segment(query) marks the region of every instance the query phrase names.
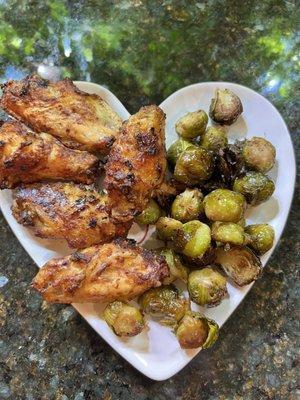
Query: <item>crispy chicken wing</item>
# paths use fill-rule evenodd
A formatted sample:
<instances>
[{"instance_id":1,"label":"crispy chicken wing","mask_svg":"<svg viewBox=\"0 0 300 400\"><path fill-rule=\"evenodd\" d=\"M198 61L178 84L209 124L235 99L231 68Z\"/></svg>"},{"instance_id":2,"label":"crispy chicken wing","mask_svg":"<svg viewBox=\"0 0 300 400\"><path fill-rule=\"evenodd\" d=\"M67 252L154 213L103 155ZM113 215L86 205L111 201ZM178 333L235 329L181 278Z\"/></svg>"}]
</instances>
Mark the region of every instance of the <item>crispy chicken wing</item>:
<instances>
[{"instance_id":1,"label":"crispy chicken wing","mask_svg":"<svg viewBox=\"0 0 300 400\"><path fill-rule=\"evenodd\" d=\"M1 103L1 107L7 112L23 122L30 127L36 132L47 132L58 138L68 147L107 154L114 140L117 136L122 123L120 118L102 98L94 94L88 94L81 91L68 79L56 82L51 82L36 75L26 77L26 78L20 81L9 81L2 86L3 92Z\"/></svg>"},{"instance_id":2,"label":"crispy chicken wing","mask_svg":"<svg viewBox=\"0 0 300 400\"><path fill-rule=\"evenodd\" d=\"M36 236L46 238L66 239L70 247L79 248L83 248L95 244L107 242L116 237L121 236L125 236L130 228L130 224L120 224L112 222L107 211L107 197L100 195L95 189L80 184L78 185L67 183L53 183L51 184L36 184L30 185L17 189L14 195L12 210L14 216L19 223L32 228Z\"/></svg>"},{"instance_id":3,"label":"crispy chicken wing","mask_svg":"<svg viewBox=\"0 0 300 400\"><path fill-rule=\"evenodd\" d=\"M164 178L166 169L165 138L165 116L162 110L156 106L147 106L141 108L138 113L130 117L128 121L124 124L119 136L113 145L106 168L106 176L104 182L104 188L108 191L109 203L113 217L119 220L130 220L135 215L141 212L145 207L151 196L153 190L161 184Z\"/></svg>"},{"instance_id":4,"label":"crispy chicken wing","mask_svg":"<svg viewBox=\"0 0 300 400\"><path fill-rule=\"evenodd\" d=\"M116 239L111 243L96 245L62 258L50 260L39 272L33 282L33 287L40 292L46 301L59 303L86 302L109 302L117 300L130 300L154 286L159 286L161 280L170 273L164 258L150 251L137 246L133 241L122 239Z\"/></svg>"},{"instance_id":5,"label":"crispy chicken wing","mask_svg":"<svg viewBox=\"0 0 300 400\"><path fill-rule=\"evenodd\" d=\"M93 155L85 151L73 150L66 147L56 139L50 135L45 133L37 134L31 132L22 124L16 121L4 122L0 128L0 188L2 189L15 187L22 183L38 182L44 180L59 180L74 181L79 183L92 184L95 180L98 163L98 159Z\"/></svg>"}]
</instances>

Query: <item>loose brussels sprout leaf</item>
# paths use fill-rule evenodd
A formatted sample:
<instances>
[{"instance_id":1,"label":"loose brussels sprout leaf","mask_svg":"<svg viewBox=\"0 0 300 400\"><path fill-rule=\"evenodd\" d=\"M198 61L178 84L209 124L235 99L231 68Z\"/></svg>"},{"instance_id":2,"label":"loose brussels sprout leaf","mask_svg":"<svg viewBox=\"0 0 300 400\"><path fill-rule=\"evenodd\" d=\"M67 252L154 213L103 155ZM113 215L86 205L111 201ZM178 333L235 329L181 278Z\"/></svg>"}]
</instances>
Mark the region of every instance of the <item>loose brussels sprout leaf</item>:
<instances>
[{"instance_id":1,"label":"loose brussels sprout leaf","mask_svg":"<svg viewBox=\"0 0 300 400\"><path fill-rule=\"evenodd\" d=\"M174 167L181 153L185 151L186 149L191 148L196 148L198 147L194 144L186 140L182 139L179 139L173 143L168 150L167 155L167 159L170 164L170 165Z\"/></svg>"},{"instance_id":2,"label":"loose brussels sprout leaf","mask_svg":"<svg viewBox=\"0 0 300 400\"><path fill-rule=\"evenodd\" d=\"M234 123L243 111L243 107L240 98L229 89L217 89L215 92L215 97L212 99L210 107L209 114L212 120L218 123L226 125L230 125Z\"/></svg>"},{"instance_id":3,"label":"loose brussels sprout leaf","mask_svg":"<svg viewBox=\"0 0 300 400\"><path fill-rule=\"evenodd\" d=\"M214 306L220 303L222 299L227 293L226 280L220 273L209 267L207 267L200 270L196 270L191 272L188 279L188 289L191 299L196 303L203 306L204 305Z\"/></svg>"},{"instance_id":4,"label":"loose brussels sprout leaf","mask_svg":"<svg viewBox=\"0 0 300 400\"><path fill-rule=\"evenodd\" d=\"M187 242L182 252L185 255L191 257L199 257L203 256L205 252L209 249L211 241L211 232L209 226L199 221L191 221L183 224L183 229Z\"/></svg>"},{"instance_id":5,"label":"loose brussels sprout leaf","mask_svg":"<svg viewBox=\"0 0 300 400\"><path fill-rule=\"evenodd\" d=\"M219 327L217 323L214 320L210 319L207 318L207 322L209 327L209 330L207 339L203 345L202 348L205 349L212 347L218 338L219 334Z\"/></svg>"},{"instance_id":6,"label":"loose brussels sprout leaf","mask_svg":"<svg viewBox=\"0 0 300 400\"><path fill-rule=\"evenodd\" d=\"M119 301L115 301L107 306L104 311L104 318L108 325L112 328L116 335L121 336L129 337L134 336L140 333L144 327L144 322L143 317L139 310L134 307L127 304Z\"/></svg>"},{"instance_id":7,"label":"loose brussels sprout leaf","mask_svg":"<svg viewBox=\"0 0 300 400\"><path fill-rule=\"evenodd\" d=\"M233 186L233 190L243 195L248 203L252 205L256 205L266 201L271 197L275 189L275 186L272 180L267 176L259 172L249 171L242 177L236 179Z\"/></svg>"},{"instance_id":8,"label":"loose brussels sprout leaf","mask_svg":"<svg viewBox=\"0 0 300 400\"><path fill-rule=\"evenodd\" d=\"M139 302L143 311L147 314L158 319L161 324L171 326L175 326L182 318L186 312L190 309L189 301L179 294L179 293L175 286L171 285L166 286L162 286L150 289L146 292L139 298Z\"/></svg>"},{"instance_id":9,"label":"loose brussels sprout leaf","mask_svg":"<svg viewBox=\"0 0 300 400\"><path fill-rule=\"evenodd\" d=\"M205 196L203 203L204 203L204 210L207 218L213 221L228 222L237 222L243 217L246 206L245 198L240 194L227 189L217 189Z\"/></svg>"},{"instance_id":10,"label":"loose brussels sprout leaf","mask_svg":"<svg viewBox=\"0 0 300 400\"><path fill-rule=\"evenodd\" d=\"M167 263L170 271L170 276L164 279L163 284L167 285L171 283L177 279L179 279L186 283L188 278L189 269L181 262L180 256L175 253L172 249L165 249L161 251L161 255L165 257Z\"/></svg>"},{"instance_id":11,"label":"loose brussels sprout leaf","mask_svg":"<svg viewBox=\"0 0 300 400\"><path fill-rule=\"evenodd\" d=\"M176 219L180 221L185 222L197 219L199 215L203 210L202 199L203 201L203 196L200 190L196 189L186 189L185 191L177 196L174 201L171 208L171 212L172 218Z\"/></svg>"},{"instance_id":12,"label":"loose brussels sprout leaf","mask_svg":"<svg viewBox=\"0 0 300 400\"><path fill-rule=\"evenodd\" d=\"M213 172L214 164L212 154L205 149L200 147L196 148L189 148L182 153L179 157L176 163L174 171L174 178L180 182L184 183L188 186L192 186L199 183L203 182L211 177Z\"/></svg>"},{"instance_id":13,"label":"loose brussels sprout leaf","mask_svg":"<svg viewBox=\"0 0 300 400\"><path fill-rule=\"evenodd\" d=\"M228 142L226 130L221 126L210 126L212 127L208 127L204 134L201 138L200 142L200 146L209 150L213 152L217 152L221 149L225 148L227 146Z\"/></svg>"},{"instance_id":14,"label":"loose brussels sprout leaf","mask_svg":"<svg viewBox=\"0 0 300 400\"><path fill-rule=\"evenodd\" d=\"M205 132L206 126L208 122L208 117L206 113L202 110L197 111L188 113L177 121L175 125L176 132L182 137L186 139L192 139L203 134Z\"/></svg>"},{"instance_id":15,"label":"loose brussels sprout leaf","mask_svg":"<svg viewBox=\"0 0 300 400\"><path fill-rule=\"evenodd\" d=\"M259 137L254 137L251 139L246 141L243 148L243 156L247 167L256 171L264 173L269 171L273 166L275 162L276 152L275 148L270 142L263 138Z\"/></svg>"},{"instance_id":16,"label":"loose brussels sprout leaf","mask_svg":"<svg viewBox=\"0 0 300 400\"><path fill-rule=\"evenodd\" d=\"M135 217L135 220L137 223L146 225L155 224L161 215L161 211L160 208L156 202L152 199L151 198L147 206L142 212L142 213Z\"/></svg>"},{"instance_id":17,"label":"loose brussels sprout leaf","mask_svg":"<svg viewBox=\"0 0 300 400\"><path fill-rule=\"evenodd\" d=\"M179 323L176 331L176 335L180 345L184 349L192 349L197 348L203 346L207 342L209 334L209 326L206 319L203 315L198 312L188 311Z\"/></svg>"},{"instance_id":18,"label":"loose brussels sprout leaf","mask_svg":"<svg viewBox=\"0 0 300 400\"><path fill-rule=\"evenodd\" d=\"M216 263L222 266L223 269L226 273L237 285L242 286L246 285L256 280L260 274L262 269L262 265L260 260L248 247L238 246L232 246L228 249L221 247L216 249Z\"/></svg>"},{"instance_id":19,"label":"loose brussels sprout leaf","mask_svg":"<svg viewBox=\"0 0 300 400\"><path fill-rule=\"evenodd\" d=\"M272 248L274 240L274 229L268 224L256 224L254 225L250 225L245 228L245 232L249 235L248 238L248 245L252 248L259 254L263 254Z\"/></svg>"},{"instance_id":20,"label":"loose brussels sprout leaf","mask_svg":"<svg viewBox=\"0 0 300 400\"><path fill-rule=\"evenodd\" d=\"M211 227L212 233L212 238L216 241L223 243L226 243L240 245L244 244L244 231L243 227L242 227L236 223L226 222L214 222Z\"/></svg>"}]
</instances>

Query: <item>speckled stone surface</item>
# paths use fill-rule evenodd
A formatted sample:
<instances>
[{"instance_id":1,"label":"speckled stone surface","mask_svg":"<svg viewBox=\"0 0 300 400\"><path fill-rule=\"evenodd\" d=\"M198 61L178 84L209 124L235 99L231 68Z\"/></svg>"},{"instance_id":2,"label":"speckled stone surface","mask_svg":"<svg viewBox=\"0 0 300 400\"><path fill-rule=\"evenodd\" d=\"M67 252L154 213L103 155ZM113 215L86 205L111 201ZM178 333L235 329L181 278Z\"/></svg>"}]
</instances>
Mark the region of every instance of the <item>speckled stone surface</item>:
<instances>
[{"instance_id":1,"label":"speckled stone surface","mask_svg":"<svg viewBox=\"0 0 300 400\"><path fill-rule=\"evenodd\" d=\"M21 77L36 70L45 77L71 76L75 79L90 80L108 86L133 113L140 105L152 102L159 103L174 90L191 83L214 80L227 80L247 85L266 96L278 107L290 129L298 160L300 154L299 117L299 33L296 26L299 21L299 9L294 1L140 1L8 1L0 1L0 81ZM299 307L299 255L300 251L299 204L299 179L293 204L286 228L278 246L263 274L243 303L221 330L220 339L212 349L201 353L179 374L164 382L154 382L142 376L112 350L78 315L71 307L47 305L28 287L37 270L0 215L0 399L55 400L111 399L116 400L163 400L167 399L186 400L295 400L300 397L299 376Z\"/></svg>"}]
</instances>

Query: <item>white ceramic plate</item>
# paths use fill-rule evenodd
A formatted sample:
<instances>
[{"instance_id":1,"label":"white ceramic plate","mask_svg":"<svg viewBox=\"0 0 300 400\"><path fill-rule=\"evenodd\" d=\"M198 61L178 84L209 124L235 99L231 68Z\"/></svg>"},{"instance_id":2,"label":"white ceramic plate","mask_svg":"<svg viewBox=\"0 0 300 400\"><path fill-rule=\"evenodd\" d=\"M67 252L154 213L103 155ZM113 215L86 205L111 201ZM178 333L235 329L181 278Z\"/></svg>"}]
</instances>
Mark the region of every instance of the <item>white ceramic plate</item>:
<instances>
[{"instance_id":1,"label":"white ceramic plate","mask_svg":"<svg viewBox=\"0 0 300 400\"><path fill-rule=\"evenodd\" d=\"M243 115L235 124L228 128L229 136L231 140L255 136L265 137L275 145L277 152L277 164L269 174L276 184L275 193L269 201L252 210L247 213L247 223L269 222L274 228L276 237L273 249L263 256L262 260L265 265L278 241L285 225L293 195L295 176L295 160L293 148L288 130L282 118L274 106L263 97L252 90L236 84L220 82L211 82L195 84L184 88L176 92L166 99L160 106L167 115L166 137L168 146L178 138L174 129L175 121L186 113L200 108L208 111L210 102L216 88L230 88L241 98L244 109ZM200 350L183 351L179 346L175 337L169 329L150 321L148 330L135 338L123 340L115 336L100 317L102 306L90 304L74 304L74 306L103 339L107 341L115 350L138 370L148 377L157 380L163 380L172 376L182 369ZM60 243L53 240L43 240L35 238L28 230L17 223L11 213L11 191L7 190L0 193L0 204L3 213L14 233L33 260L40 267L52 257L64 255L70 252L68 248ZM218 307L201 310L208 316L215 319L221 327L243 299L252 286L238 288L228 284L229 297L224 300ZM108 90L96 84L84 82L76 82L77 86L84 91L97 94L104 98L123 119L127 119L130 114L116 97ZM131 237L140 238L143 234L136 225L131 232ZM198 309L195 304L193 308Z\"/></svg>"}]
</instances>

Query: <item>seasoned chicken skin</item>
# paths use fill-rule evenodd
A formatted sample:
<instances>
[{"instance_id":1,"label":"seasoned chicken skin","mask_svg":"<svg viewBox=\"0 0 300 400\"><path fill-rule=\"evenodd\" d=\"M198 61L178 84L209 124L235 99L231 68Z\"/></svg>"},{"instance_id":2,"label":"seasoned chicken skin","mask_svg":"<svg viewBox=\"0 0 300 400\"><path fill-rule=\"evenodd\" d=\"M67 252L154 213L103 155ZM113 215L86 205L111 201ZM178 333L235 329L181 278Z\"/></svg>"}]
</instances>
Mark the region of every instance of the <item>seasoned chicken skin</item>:
<instances>
[{"instance_id":1,"label":"seasoned chicken skin","mask_svg":"<svg viewBox=\"0 0 300 400\"><path fill-rule=\"evenodd\" d=\"M40 292L46 301L58 303L107 302L118 300L128 301L141 294L152 287L160 285L160 281L170 273L164 258L150 251L137 246L133 241L122 239L117 239L112 242L102 245L96 245L62 258L50 260L39 272L32 283L33 287Z\"/></svg>"},{"instance_id":2,"label":"seasoned chicken skin","mask_svg":"<svg viewBox=\"0 0 300 400\"><path fill-rule=\"evenodd\" d=\"M110 218L107 209L107 196L101 195L94 189L81 184L77 185L69 183L54 183L50 184L34 184L19 188L15 191L14 196L12 210L14 216L19 223L25 226L32 228L36 236L43 238L65 239L72 248L83 248L94 244L103 243L111 240L116 237L126 236L131 224L122 224L114 223Z\"/></svg>"},{"instance_id":3,"label":"seasoned chicken skin","mask_svg":"<svg viewBox=\"0 0 300 400\"><path fill-rule=\"evenodd\" d=\"M165 116L162 110L156 106L147 106L142 108L125 123L123 125L120 135L114 143L106 167L106 176L104 182L104 187L107 191L109 199L109 205L111 210L111 215L118 220L126 221L131 219L145 208L151 196L153 190L161 184L165 176L166 166L165 141Z\"/></svg>"},{"instance_id":4,"label":"seasoned chicken skin","mask_svg":"<svg viewBox=\"0 0 300 400\"><path fill-rule=\"evenodd\" d=\"M122 122L120 118L102 98L94 94L88 94L81 91L68 79L56 82L51 82L42 78L37 75L31 75L20 81L15 81L11 80L2 85L3 93L0 105L4 110L30 127L36 132L47 132L58 138L68 147L100 153L107 154L113 142L118 135Z\"/></svg>"},{"instance_id":5,"label":"seasoned chicken skin","mask_svg":"<svg viewBox=\"0 0 300 400\"><path fill-rule=\"evenodd\" d=\"M47 180L57 180L74 181L80 183L90 184L94 182L98 165L98 159L93 155L87 152L69 149L56 139L47 133L36 134L28 130L24 125L17 121L4 122L0 128L0 189L13 188L23 183L29 183Z\"/></svg>"}]
</instances>

